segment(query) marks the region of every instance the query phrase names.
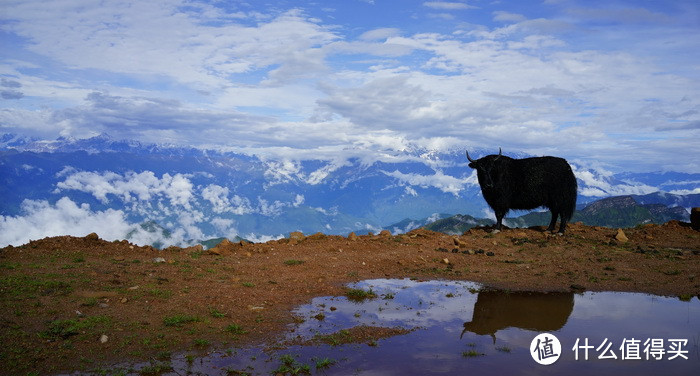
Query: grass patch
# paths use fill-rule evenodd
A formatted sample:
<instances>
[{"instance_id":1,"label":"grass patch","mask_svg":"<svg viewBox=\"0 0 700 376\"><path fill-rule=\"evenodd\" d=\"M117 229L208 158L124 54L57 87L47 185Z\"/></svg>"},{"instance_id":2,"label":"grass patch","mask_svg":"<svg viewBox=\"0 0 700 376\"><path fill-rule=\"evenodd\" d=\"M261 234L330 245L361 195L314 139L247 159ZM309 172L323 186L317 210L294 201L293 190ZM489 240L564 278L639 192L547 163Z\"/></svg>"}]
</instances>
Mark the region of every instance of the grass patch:
<instances>
[{"instance_id":1,"label":"grass patch","mask_svg":"<svg viewBox=\"0 0 700 376\"><path fill-rule=\"evenodd\" d=\"M272 373L276 375L280 374L283 375L290 375L311 374L311 368L309 365L300 363L291 355L287 354L280 357L281 365L275 370Z\"/></svg>"},{"instance_id":2,"label":"grass patch","mask_svg":"<svg viewBox=\"0 0 700 376\"><path fill-rule=\"evenodd\" d=\"M210 311L210 315L214 318L223 318L227 315L226 314L221 312L214 308L210 308L209 313Z\"/></svg>"},{"instance_id":3,"label":"grass patch","mask_svg":"<svg viewBox=\"0 0 700 376\"><path fill-rule=\"evenodd\" d=\"M510 353L512 351L510 347L503 345L505 346L496 347L496 350L500 352L506 353Z\"/></svg>"},{"instance_id":4,"label":"grass patch","mask_svg":"<svg viewBox=\"0 0 700 376\"><path fill-rule=\"evenodd\" d=\"M224 330L232 334L237 335L245 334L246 332L240 325L236 324L229 324Z\"/></svg>"},{"instance_id":5,"label":"grass patch","mask_svg":"<svg viewBox=\"0 0 700 376\"><path fill-rule=\"evenodd\" d=\"M486 354L482 353L479 353L478 351L471 349L473 350L466 351L462 353L463 358L464 357L469 357L467 358L474 357L483 356Z\"/></svg>"},{"instance_id":6,"label":"grass patch","mask_svg":"<svg viewBox=\"0 0 700 376\"><path fill-rule=\"evenodd\" d=\"M163 318L163 324L166 326L182 327L182 326L187 323L198 322L202 320L195 316L181 314L171 316Z\"/></svg>"},{"instance_id":7,"label":"grass patch","mask_svg":"<svg viewBox=\"0 0 700 376\"><path fill-rule=\"evenodd\" d=\"M311 359L315 361L315 366L317 370L326 369L337 362L333 359L331 359L326 357L327 358L319 358Z\"/></svg>"},{"instance_id":8,"label":"grass patch","mask_svg":"<svg viewBox=\"0 0 700 376\"><path fill-rule=\"evenodd\" d=\"M142 369L138 371L139 375L147 376L154 375L160 375L167 372L173 372L174 370L170 364L166 363L157 363L147 366L143 367Z\"/></svg>"},{"instance_id":9,"label":"grass patch","mask_svg":"<svg viewBox=\"0 0 700 376\"><path fill-rule=\"evenodd\" d=\"M346 290L346 295L349 300L356 301L363 301L367 299L373 299L377 297L377 294L370 288L369 290L357 289L352 289Z\"/></svg>"},{"instance_id":10,"label":"grass patch","mask_svg":"<svg viewBox=\"0 0 700 376\"><path fill-rule=\"evenodd\" d=\"M82 319L77 319L55 320L50 322L47 329L38 333L40 338L52 340L62 339L66 339L72 336L80 334L88 330L94 329L98 325L102 326L107 325L111 322L111 318L104 316L93 316Z\"/></svg>"},{"instance_id":11,"label":"grass patch","mask_svg":"<svg viewBox=\"0 0 700 376\"><path fill-rule=\"evenodd\" d=\"M244 282L241 284L245 287L251 287L249 288L255 287L255 284L251 282Z\"/></svg>"},{"instance_id":12,"label":"grass patch","mask_svg":"<svg viewBox=\"0 0 700 376\"><path fill-rule=\"evenodd\" d=\"M290 260L286 260L285 259L284 264L289 266L300 265L304 263L306 261L301 260L291 259Z\"/></svg>"}]
</instances>

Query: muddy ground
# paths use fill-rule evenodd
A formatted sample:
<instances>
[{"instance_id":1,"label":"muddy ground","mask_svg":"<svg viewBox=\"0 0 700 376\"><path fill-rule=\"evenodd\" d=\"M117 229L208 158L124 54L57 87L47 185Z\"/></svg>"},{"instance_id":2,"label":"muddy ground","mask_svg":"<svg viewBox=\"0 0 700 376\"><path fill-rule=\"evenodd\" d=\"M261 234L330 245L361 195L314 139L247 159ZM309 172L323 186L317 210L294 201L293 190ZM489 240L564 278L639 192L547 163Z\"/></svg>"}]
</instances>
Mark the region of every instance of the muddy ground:
<instances>
[{"instance_id":1,"label":"muddy ground","mask_svg":"<svg viewBox=\"0 0 700 376\"><path fill-rule=\"evenodd\" d=\"M647 225L625 230L622 238L616 229L571 224L565 237L546 234L542 228L509 229L493 235L489 229L473 229L458 237L418 229L403 235L330 236L293 234L290 238L256 244L227 243L209 251L196 247L159 250L123 242L107 242L92 234L83 238L65 236L38 240L19 247L0 249L0 330L2 374L42 374L81 370L104 374L115 361L167 360L173 352L186 351L194 354L214 348L277 342L288 324L313 318L293 317L291 310L317 296L346 295L348 282L377 278L455 279L479 282L487 287L514 290L564 291L603 290L653 293L688 299L700 295L700 232L692 230L689 224L674 221L661 225Z\"/></svg>"}]
</instances>

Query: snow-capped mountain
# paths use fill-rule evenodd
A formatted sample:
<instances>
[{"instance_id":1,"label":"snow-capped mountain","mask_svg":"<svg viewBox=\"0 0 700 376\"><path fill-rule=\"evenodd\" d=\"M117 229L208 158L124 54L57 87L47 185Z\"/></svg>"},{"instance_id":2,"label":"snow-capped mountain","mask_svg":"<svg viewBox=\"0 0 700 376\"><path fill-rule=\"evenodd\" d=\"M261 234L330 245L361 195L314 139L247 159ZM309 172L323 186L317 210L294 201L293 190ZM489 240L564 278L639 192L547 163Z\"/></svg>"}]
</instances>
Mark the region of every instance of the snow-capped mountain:
<instances>
[{"instance_id":1,"label":"snow-capped mountain","mask_svg":"<svg viewBox=\"0 0 700 376\"><path fill-rule=\"evenodd\" d=\"M468 166L463 150L436 151L417 149L387 153L381 158L363 158L361 151L330 159L275 157L143 143L127 140L115 140L105 135L80 140L62 139L47 141L3 134L0 139L0 223L2 227L0 245L15 244L46 236L67 234L80 235L96 232L105 239L120 239L129 234L134 242L152 243L165 235L164 231L148 231L138 224L151 221L166 229L169 237L163 244L185 243L189 240L238 235L254 240L282 236L296 229L308 233L320 231L331 234L374 231L406 219L428 218L436 213L467 214L477 217L489 217L490 212L481 195L476 176ZM631 194L641 203L678 204L685 207L700 206L698 197L700 174L660 173L636 174L617 174L572 163L579 185L579 203L584 204L604 197ZM477 158L493 151L469 150ZM504 153L517 158L526 156Z\"/></svg>"}]
</instances>

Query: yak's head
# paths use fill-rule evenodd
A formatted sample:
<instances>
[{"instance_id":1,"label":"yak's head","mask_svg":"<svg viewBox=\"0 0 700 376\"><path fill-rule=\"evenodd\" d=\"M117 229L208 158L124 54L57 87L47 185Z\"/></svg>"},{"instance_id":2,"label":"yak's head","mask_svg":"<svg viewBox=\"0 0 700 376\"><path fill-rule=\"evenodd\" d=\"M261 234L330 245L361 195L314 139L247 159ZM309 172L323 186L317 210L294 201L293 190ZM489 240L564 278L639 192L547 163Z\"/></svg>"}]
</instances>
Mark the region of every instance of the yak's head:
<instances>
[{"instance_id":1,"label":"yak's head","mask_svg":"<svg viewBox=\"0 0 700 376\"><path fill-rule=\"evenodd\" d=\"M489 155L476 160L472 159L469 155L467 150L466 154L467 158L470 162L469 167L476 169L479 183L482 188L490 189L500 185L500 183L503 178L505 170L505 166L510 158L503 156L500 147L498 155Z\"/></svg>"}]
</instances>

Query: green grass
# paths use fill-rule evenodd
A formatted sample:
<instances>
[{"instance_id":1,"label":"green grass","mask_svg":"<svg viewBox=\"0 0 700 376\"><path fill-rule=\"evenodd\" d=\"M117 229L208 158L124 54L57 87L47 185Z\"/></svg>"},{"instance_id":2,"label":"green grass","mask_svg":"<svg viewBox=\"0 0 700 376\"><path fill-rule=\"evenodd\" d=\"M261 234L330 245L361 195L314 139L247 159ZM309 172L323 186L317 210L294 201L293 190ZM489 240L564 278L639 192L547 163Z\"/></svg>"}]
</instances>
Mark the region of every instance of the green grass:
<instances>
[{"instance_id":1,"label":"green grass","mask_svg":"<svg viewBox=\"0 0 700 376\"><path fill-rule=\"evenodd\" d=\"M284 264L289 266L300 265L304 263L306 261L301 260L289 259L291 260L286 260L285 259Z\"/></svg>"},{"instance_id":2,"label":"green grass","mask_svg":"<svg viewBox=\"0 0 700 376\"><path fill-rule=\"evenodd\" d=\"M163 318L163 325L168 326L180 327L187 323L198 322L202 320L195 316L181 314L171 316Z\"/></svg>"},{"instance_id":3,"label":"green grass","mask_svg":"<svg viewBox=\"0 0 700 376\"><path fill-rule=\"evenodd\" d=\"M225 331L229 332L232 334L236 335L245 334L246 332L240 325L236 324L229 324L225 329Z\"/></svg>"},{"instance_id":4,"label":"green grass","mask_svg":"<svg viewBox=\"0 0 700 376\"><path fill-rule=\"evenodd\" d=\"M276 369L272 373L276 375L290 375L311 374L311 368L309 365L300 363L291 355L287 354L280 357L281 365Z\"/></svg>"},{"instance_id":5,"label":"green grass","mask_svg":"<svg viewBox=\"0 0 700 376\"><path fill-rule=\"evenodd\" d=\"M315 360L315 367L317 370L329 368L332 365L336 363L336 361L332 359L325 357L327 358L319 358L313 359L311 360Z\"/></svg>"},{"instance_id":6,"label":"green grass","mask_svg":"<svg viewBox=\"0 0 700 376\"><path fill-rule=\"evenodd\" d=\"M221 312L214 308L210 308L210 315L215 318L223 318L227 315L226 314Z\"/></svg>"},{"instance_id":7,"label":"green grass","mask_svg":"<svg viewBox=\"0 0 700 376\"><path fill-rule=\"evenodd\" d=\"M368 299L373 299L377 297L377 294L370 288L369 290L357 289L352 289L346 290L346 295L349 300L356 301L362 301Z\"/></svg>"},{"instance_id":8,"label":"green grass","mask_svg":"<svg viewBox=\"0 0 700 376\"><path fill-rule=\"evenodd\" d=\"M81 334L86 331L91 330L98 326L105 326L111 323L111 318L106 316L93 316L82 319L77 319L55 320L50 322L47 329L38 333L39 337L50 340L65 339L69 337Z\"/></svg>"},{"instance_id":9,"label":"green grass","mask_svg":"<svg viewBox=\"0 0 700 376\"><path fill-rule=\"evenodd\" d=\"M465 357L476 357L486 355L475 350L470 350L462 353L462 356Z\"/></svg>"}]
</instances>

